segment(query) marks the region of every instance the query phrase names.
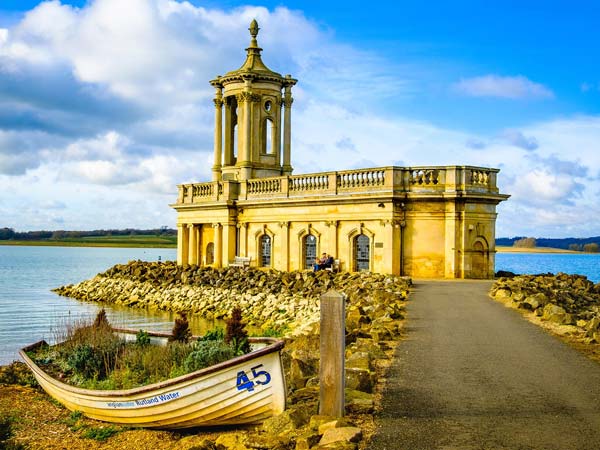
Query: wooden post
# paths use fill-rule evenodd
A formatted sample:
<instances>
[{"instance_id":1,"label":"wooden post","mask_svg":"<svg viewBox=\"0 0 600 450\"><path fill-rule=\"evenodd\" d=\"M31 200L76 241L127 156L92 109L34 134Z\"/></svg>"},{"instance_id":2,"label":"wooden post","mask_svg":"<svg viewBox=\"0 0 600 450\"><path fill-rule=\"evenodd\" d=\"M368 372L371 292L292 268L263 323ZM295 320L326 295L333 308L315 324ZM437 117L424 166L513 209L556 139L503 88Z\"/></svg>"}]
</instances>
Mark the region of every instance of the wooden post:
<instances>
[{"instance_id":1,"label":"wooden post","mask_svg":"<svg viewBox=\"0 0 600 450\"><path fill-rule=\"evenodd\" d=\"M344 365L345 355L345 300L343 295L334 290L330 290L321 296L320 309L320 401L319 414L334 417L344 417L345 405L344 393L345 383L345 369Z\"/></svg>"}]
</instances>

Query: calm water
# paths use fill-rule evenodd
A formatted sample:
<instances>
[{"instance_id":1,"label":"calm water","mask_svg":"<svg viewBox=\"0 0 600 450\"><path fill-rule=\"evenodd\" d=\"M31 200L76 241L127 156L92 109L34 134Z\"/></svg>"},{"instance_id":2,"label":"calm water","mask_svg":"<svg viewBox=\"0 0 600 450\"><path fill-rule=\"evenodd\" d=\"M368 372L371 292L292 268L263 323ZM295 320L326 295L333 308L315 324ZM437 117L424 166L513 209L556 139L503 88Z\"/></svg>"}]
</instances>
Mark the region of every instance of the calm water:
<instances>
[{"instance_id":1,"label":"calm water","mask_svg":"<svg viewBox=\"0 0 600 450\"><path fill-rule=\"evenodd\" d=\"M496 253L496 271L501 270L510 271L519 274L555 273L562 272L570 274L577 274L586 275L589 279L595 283L600 282L600 254L557 253Z\"/></svg>"},{"instance_id":2,"label":"calm water","mask_svg":"<svg viewBox=\"0 0 600 450\"><path fill-rule=\"evenodd\" d=\"M52 342L57 330L69 323L86 318L93 318L101 307L105 306L109 320L113 325L137 329L141 328L168 332L173 327L173 313L86 303L59 296L49 290L53 288L90 278L118 263L125 263L131 260L162 261L176 259L176 249L101 248L0 246L0 364L5 364L18 358L17 351L24 346L42 339ZM196 317L190 320L193 332L200 333L212 325Z\"/></svg>"}]
</instances>

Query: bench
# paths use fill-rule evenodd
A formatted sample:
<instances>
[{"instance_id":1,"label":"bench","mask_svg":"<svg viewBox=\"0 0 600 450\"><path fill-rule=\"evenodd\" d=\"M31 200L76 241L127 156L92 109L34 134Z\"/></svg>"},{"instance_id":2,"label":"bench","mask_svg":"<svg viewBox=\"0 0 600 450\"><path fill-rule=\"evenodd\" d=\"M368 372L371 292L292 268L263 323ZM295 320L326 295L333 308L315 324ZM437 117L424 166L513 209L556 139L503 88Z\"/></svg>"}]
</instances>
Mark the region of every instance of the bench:
<instances>
[{"instance_id":1,"label":"bench","mask_svg":"<svg viewBox=\"0 0 600 450\"><path fill-rule=\"evenodd\" d=\"M229 264L230 267L235 267L246 268L250 266L251 258L252 257L249 257L235 256L234 261Z\"/></svg>"},{"instance_id":2,"label":"bench","mask_svg":"<svg viewBox=\"0 0 600 450\"><path fill-rule=\"evenodd\" d=\"M340 271L340 261L339 259L335 259L331 267L327 267L324 269L335 273L336 273Z\"/></svg>"}]
</instances>

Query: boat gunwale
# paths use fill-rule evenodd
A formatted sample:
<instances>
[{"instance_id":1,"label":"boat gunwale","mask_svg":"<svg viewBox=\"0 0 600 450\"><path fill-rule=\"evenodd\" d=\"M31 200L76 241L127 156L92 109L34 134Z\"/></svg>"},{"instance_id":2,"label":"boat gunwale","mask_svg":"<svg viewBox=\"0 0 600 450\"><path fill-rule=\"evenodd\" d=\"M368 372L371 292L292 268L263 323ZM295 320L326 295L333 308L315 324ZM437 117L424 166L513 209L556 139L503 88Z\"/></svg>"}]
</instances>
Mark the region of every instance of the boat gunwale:
<instances>
[{"instance_id":1,"label":"boat gunwale","mask_svg":"<svg viewBox=\"0 0 600 450\"><path fill-rule=\"evenodd\" d=\"M101 397L128 397L164 389L218 372L281 350L284 346L284 340L267 337L247 338L250 343L269 343L266 347L255 350L251 352L199 370L170 379L151 384L123 390L94 390L77 387L60 381L46 372L25 353L47 343L44 339L19 350L19 354L30 369L42 375L50 382L69 392L85 395ZM139 330L123 328L112 328L113 332L129 334L137 334ZM164 332L147 331L149 336L163 338L168 338L172 334Z\"/></svg>"}]
</instances>

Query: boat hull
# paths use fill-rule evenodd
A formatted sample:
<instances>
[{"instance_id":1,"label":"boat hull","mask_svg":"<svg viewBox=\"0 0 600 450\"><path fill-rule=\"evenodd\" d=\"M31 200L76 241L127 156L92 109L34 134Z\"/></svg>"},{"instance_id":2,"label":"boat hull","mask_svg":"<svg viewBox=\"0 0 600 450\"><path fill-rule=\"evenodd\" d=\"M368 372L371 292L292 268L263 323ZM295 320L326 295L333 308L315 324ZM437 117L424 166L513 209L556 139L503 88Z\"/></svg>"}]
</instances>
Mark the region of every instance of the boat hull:
<instances>
[{"instance_id":1,"label":"boat hull","mask_svg":"<svg viewBox=\"0 0 600 450\"><path fill-rule=\"evenodd\" d=\"M217 365L159 383L127 390L91 390L74 387L53 378L28 357L26 352L33 349L38 343L21 350L20 355L34 374L38 382L47 393L70 410L80 411L90 418L127 426L170 429L209 426L255 424L284 411L286 390L280 355L283 342L266 338L252 340L262 342L265 347ZM120 330L121 333L136 333L128 330ZM158 337L165 337L159 333L153 333Z\"/></svg>"}]
</instances>

